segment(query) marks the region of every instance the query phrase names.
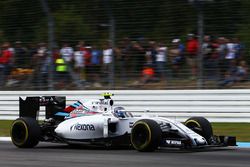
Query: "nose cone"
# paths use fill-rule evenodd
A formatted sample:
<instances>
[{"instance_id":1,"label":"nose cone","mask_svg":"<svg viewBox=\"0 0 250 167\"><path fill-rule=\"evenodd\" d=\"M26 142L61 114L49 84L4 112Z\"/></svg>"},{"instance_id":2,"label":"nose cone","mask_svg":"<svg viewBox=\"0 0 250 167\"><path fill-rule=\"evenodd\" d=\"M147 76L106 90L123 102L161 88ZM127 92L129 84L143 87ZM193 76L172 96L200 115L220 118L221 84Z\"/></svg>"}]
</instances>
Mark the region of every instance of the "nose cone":
<instances>
[{"instance_id":1,"label":"nose cone","mask_svg":"<svg viewBox=\"0 0 250 167\"><path fill-rule=\"evenodd\" d=\"M203 138L195 138L195 141L197 145L206 145L207 143L206 139L202 137Z\"/></svg>"},{"instance_id":2,"label":"nose cone","mask_svg":"<svg viewBox=\"0 0 250 167\"><path fill-rule=\"evenodd\" d=\"M64 131L62 127L63 126L58 126L55 130L55 132L57 135L62 137L63 135L63 131Z\"/></svg>"}]
</instances>

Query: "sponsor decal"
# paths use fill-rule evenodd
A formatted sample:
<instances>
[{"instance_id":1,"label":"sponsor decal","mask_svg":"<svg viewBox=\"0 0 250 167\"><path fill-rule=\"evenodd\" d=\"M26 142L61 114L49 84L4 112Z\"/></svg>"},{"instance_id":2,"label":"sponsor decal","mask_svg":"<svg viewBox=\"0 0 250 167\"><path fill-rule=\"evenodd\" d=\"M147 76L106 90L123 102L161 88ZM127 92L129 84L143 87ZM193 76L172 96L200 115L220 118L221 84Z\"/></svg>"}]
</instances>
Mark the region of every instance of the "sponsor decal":
<instances>
[{"instance_id":1,"label":"sponsor decal","mask_svg":"<svg viewBox=\"0 0 250 167\"><path fill-rule=\"evenodd\" d=\"M52 97L48 96L42 96L42 98L41 96L39 100L40 104L41 105L47 105L49 103L54 101Z\"/></svg>"},{"instance_id":2,"label":"sponsor decal","mask_svg":"<svg viewBox=\"0 0 250 167\"><path fill-rule=\"evenodd\" d=\"M168 131L171 127L172 126L168 123L162 122L159 124L161 129L163 130L161 131Z\"/></svg>"},{"instance_id":3,"label":"sponsor decal","mask_svg":"<svg viewBox=\"0 0 250 167\"><path fill-rule=\"evenodd\" d=\"M181 145L183 143L181 141L173 140L166 140L166 144L171 145Z\"/></svg>"},{"instance_id":4,"label":"sponsor decal","mask_svg":"<svg viewBox=\"0 0 250 167\"><path fill-rule=\"evenodd\" d=\"M132 128L134 123L135 122L129 122L129 128Z\"/></svg>"},{"instance_id":5,"label":"sponsor decal","mask_svg":"<svg viewBox=\"0 0 250 167\"><path fill-rule=\"evenodd\" d=\"M80 112L80 114L85 112L85 110L81 107L80 107L76 109L71 112L71 114L79 114Z\"/></svg>"},{"instance_id":6,"label":"sponsor decal","mask_svg":"<svg viewBox=\"0 0 250 167\"><path fill-rule=\"evenodd\" d=\"M159 124L161 128L171 128L171 125L168 123L162 122Z\"/></svg>"},{"instance_id":7,"label":"sponsor decal","mask_svg":"<svg viewBox=\"0 0 250 167\"><path fill-rule=\"evenodd\" d=\"M77 123L75 124L70 127L70 131L74 130L89 131L95 131L95 126L92 124L83 124Z\"/></svg>"},{"instance_id":8,"label":"sponsor decal","mask_svg":"<svg viewBox=\"0 0 250 167\"><path fill-rule=\"evenodd\" d=\"M96 101L92 102L92 104L97 105L109 105L109 101L105 99L98 99L101 101Z\"/></svg>"}]
</instances>

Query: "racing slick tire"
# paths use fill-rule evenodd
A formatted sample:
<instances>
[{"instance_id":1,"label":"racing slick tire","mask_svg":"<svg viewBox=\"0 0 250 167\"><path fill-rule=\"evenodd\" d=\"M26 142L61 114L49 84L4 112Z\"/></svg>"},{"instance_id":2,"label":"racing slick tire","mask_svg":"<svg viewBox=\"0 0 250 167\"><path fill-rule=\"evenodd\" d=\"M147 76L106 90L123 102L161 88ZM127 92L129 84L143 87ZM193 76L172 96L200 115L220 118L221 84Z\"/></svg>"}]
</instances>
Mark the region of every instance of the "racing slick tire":
<instances>
[{"instance_id":1,"label":"racing slick tire","mask_svg":"<svg viewBox=\"0 0 250 167\"><path fill-rule=\"evenodd\" d=\"M36 146L39 142L39 139L41 132L40 128L36 120L32 118L28 117L22 117L17 119L12 123L11 127L11 131L10 133L13 144L20 148L32 148Z\"/></svg>"},{"instance_id":2,"label":"racing slick tire","mask_svg":"<svg viewBox=\"0 0 250 167\"><path fill-rule=\"evenodd\" d=\"M192 130L205 138L210 145L210 143L211 139L213 135L213 132L211 124L206 118L202 117L192 117L187 120L186 120L184 124L189 128Z\"/></svg>"},{"instance_id":3,"label":"racing slick tire","mask_svg":"<svg viewBox=\"0 0 250 167\"><path fill-rule=\"evenodd\" d=\"M159 145L161 141L162 137L162 133L161 129L159 125L156 121L148 119L143 119L138 121L133 125L131 133L131 143L134 148L138 151L145 152L150 152L156 150Z\"/></svg>"}]
</instances>

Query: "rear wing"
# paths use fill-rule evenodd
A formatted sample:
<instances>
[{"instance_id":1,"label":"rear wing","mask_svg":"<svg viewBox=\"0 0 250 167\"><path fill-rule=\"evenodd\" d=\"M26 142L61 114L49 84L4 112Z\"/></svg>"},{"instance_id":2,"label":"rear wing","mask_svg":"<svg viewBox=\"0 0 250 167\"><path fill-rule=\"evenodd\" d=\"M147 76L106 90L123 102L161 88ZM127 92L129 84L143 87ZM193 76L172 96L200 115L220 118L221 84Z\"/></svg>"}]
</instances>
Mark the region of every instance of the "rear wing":
<instances>
[{"instance_id":1,"label":"rear wing","mask_svg":"<svg viewBox=\"0 0 250 167\"><path fill-rule=\"evenodd\" d=\"M63 111L66 105L66 97L64 96L33 96L31 97L27 97L25 98L19 97L19 117L30 117L35 119L39 116L40 106L45 106L45 117L46 119L50 118L54 118L56 120L62 120L63 118L59 116L56 116L55 113L62 111Z\"/></svg>"}]
</instances>

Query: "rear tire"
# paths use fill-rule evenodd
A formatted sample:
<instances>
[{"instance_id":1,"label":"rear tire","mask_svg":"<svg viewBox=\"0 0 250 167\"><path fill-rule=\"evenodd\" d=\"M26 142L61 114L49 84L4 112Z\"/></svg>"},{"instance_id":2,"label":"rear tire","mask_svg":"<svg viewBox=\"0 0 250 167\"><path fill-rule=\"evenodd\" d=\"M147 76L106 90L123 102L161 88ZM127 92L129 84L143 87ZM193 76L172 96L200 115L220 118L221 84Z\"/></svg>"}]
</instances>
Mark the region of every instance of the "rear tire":
<instances>
[{"instance_id":1,"label":"rear tire","mask_svg":"<svg viewBox=\"0 0 250 167\"><path fill-rule=\"evenodd\" d=\"M211 124L206 118L202 117L192 117L188 119L184 124L189 128L192 130L205 138L210 145L210 143L211 139L213 135L213 132Z\"/></svg>"},{"instance_id":2,"label":"rear tire","mask_svg":"<svg viewBox=\"0 0 250 167\"><path fill-rule=\"evenodd\" d=\"M32 148L36 146L39 142L39 138L41 134L41 131L39 126L36 120L32 118L26 117L22 117L17 119L12 123L11 127L11 131L10 133L13 144L20 148Z\"/></svg>"},{"instance_id":3,"label":"rear tire","mask_svg":"<svg viewBox=\"0 0 250 167\"><path fill-rule=\"evenodd\" d=\"M149 152L153 151L158 148L162 138L162 132L160 127L156 121L148 119L143 119L138 121L133 125L131 133L131 143L134 148L139 151L144 152Z\"/></svg>"}]
</instances>

